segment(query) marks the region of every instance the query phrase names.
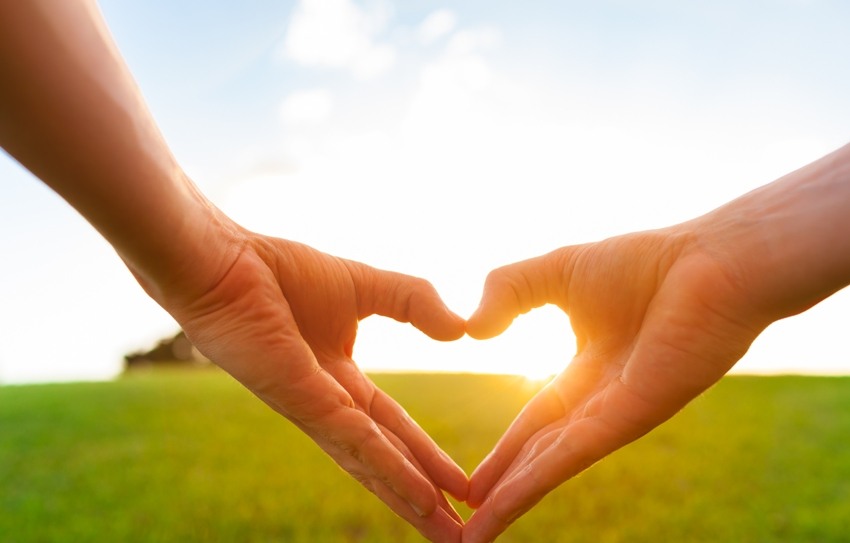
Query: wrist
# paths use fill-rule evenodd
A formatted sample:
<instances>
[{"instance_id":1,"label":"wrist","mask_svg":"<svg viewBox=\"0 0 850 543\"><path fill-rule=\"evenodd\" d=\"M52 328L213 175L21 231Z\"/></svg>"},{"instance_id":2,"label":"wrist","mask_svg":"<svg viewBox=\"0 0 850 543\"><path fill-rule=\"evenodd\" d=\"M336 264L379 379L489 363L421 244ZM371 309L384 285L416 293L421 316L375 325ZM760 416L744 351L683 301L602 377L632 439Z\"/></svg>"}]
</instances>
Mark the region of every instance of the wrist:
<instances>
[{"instance_id":1,"label":"wrist","mask_svg":"<svg viewBox=\"0 0 850 543\"><path fill-rule=\"evenodd\" d=\"M764 319L766 324L804 311L850 283L850 144L804 167L747 194L696 220L696 227L705 243L721 259L727 261L742 286L742 293L750 303L758 318Z\"/></svg>"},{"instance_id":2,"label":"wrist","mask_svg":"<svg viewBox=\"0 0 850 543\"><path fill-rule=\"evenodd\" d=\"M144 232L137 238L139 242L128 247L128 252L117 247L119 254L146 292L161 305L186 302L193 300L210 290L226 273L246 244L246 231L221 211L197 190L193 183L181 173L177 188L156 212L156 226Z\"/></svg>"}]
</instances>

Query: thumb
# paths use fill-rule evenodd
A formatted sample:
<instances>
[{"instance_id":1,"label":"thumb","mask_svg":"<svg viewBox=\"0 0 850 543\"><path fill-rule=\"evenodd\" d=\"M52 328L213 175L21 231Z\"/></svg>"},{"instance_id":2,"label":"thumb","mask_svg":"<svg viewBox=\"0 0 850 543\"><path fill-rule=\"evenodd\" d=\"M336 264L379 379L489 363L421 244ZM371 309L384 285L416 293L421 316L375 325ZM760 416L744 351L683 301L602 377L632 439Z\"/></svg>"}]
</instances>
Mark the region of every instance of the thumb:
<instances>
[{"instance_id":1,"label":"thumb","mask_svg":"<svg viewBox=\"0 0 850 543\"><path fill-rule=\"evenodd\" d=\"M423 279L399 273L376 269L361 263L346 261L357 291L358 312L361 319L373 314L389 317L400 322L408 322L433 339L444 341L456 340L463 336L465 325L464 319L448 309L432 284Z\"/></svg>"},{"instance_id":2,"label":"thumb","mask_svg":"<svg viewBox=\"0 0 850 543\"><path fill-rule=\"evenodd\" d=\"M560 293L565 291L566 276L562 265L561 250L498 268L488 273L479 307L467 321L466 330L469 336L478 339L486 339L494 337L506 330L516 317L542 305L561 301Z\"/></svg>"}]
</instances>

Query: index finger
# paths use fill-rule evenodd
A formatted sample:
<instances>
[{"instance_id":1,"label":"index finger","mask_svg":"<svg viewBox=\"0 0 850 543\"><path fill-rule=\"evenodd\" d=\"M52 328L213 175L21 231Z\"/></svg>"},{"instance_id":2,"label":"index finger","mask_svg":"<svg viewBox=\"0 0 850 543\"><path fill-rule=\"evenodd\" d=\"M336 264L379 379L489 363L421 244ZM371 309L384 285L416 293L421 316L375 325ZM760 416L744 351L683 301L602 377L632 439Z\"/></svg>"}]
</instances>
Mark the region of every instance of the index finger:
<instances>
[{"instance_id":1,"label":"index finger","mask_svg":"<svg viewBox=\"0 0 850 543\"><path fill-rule=\"evenodd\" d=\"M500 479L530 438L542 428L564 416L564 407L550 384L542 390L525 406L493 449L474 471L470 479L467 502L470 507L477 508L481 506L489 492Z\"/></svg>"},{"instance_id":2,"label":"index finger","mask_svg":"<svg viewBox=\"0 0 850 543\"><path fill-rule=\"evenodd\" d=\"M470 519L464 529L463 543L485 543L492 540L557 486L581 472L608 454L639 437L657 424L652 418L657 411L635 396L620 379L614 379L599 393L578 406L586 416L568 424L561 430L544 433L531 448L531 452L521 465L514 466L513 471L490 492L486 500Z\"/></svg>"},{"instance_id":3,"label":"index finger","mask_svg":"<svg viewBox=\"0 0 850 543\"><path fill-rule=\"evenodd\" d=\"M582 405L595 390L604 385L606 363L608 359L601 360L591 353L584 352L575 356L568 366L554 380L549 383L526 405L491 452L474 471L470 479L470 489L467 503L474 508L480 507L488 494L519 460L518 456L524 448L528 448L535 435L546 430L548 426L570 417L578 406Z\"/></svg>"},{"instance_id":4,"label":"index finger","mask_svg":"<svg viewBox=\"0 0 850 543\"><path fill-rule=\"evenodd\" d=\"M430 541L441 542L460 542L463 521L451 505L441 493L437 493L439 505L434 513L425 517L420 516L412 507L393 490L384 483L365 472L363 464L323 436L314 434L311 430L296 422L297 426L306 433L347 472L367 489L372 492L396 514L408 522ZM385 435L419 470L423 469L402 442L387 429L381 428Z\"/></svg>"},{"instance_id":5,"label":"index finger","mask_svg":"<svg viewBox=\"0 0 850 543\"><path fill-rule=\"evenodd\" d=\"M389 429L411 452L413 456L423 467L425 471L439 487L447 491L456 498L462 501L467 497L469 480L465 473L434 441L410 416L404 408L383 391L376 387L373 399L370 406L370 414L375 421Z\"/></svg>"},{"instance_id":6,"label":"index finger","mask_svg":"<svg viewBox=\"0 0 850 543\"><path fill-rule=\"evenodd\" d=\"M436 492L431 483L387 438L373 419L355 407L352 402L352 406L341 406L317 420L304 424L312 431L324 437L338 448L363 464L369 475L382 482L400 496L422 517L431 515L438 507Z\"/></svg>"}]
</instances>

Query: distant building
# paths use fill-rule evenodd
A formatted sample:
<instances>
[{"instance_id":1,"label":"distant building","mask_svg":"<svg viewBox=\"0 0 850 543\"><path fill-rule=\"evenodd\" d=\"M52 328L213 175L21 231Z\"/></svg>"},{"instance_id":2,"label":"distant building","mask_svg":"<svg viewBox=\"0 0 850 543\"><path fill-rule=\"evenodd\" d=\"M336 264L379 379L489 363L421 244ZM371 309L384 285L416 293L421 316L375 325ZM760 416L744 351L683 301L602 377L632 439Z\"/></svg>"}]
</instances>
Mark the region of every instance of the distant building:
<instances>
[{"instance_id":1,"label":"distant building","mask_svg":"<svg viewBox=\"0 0 850 543\"><path fill-rule=\"evenodd\" d=\"M208 364L209 360L200 353L181 330L175 336L160 340L155 347L147 351L139 351L125 355L126 368L131 369L135 367L145 367L163 364Z\"/></svg>"}]
</instances>

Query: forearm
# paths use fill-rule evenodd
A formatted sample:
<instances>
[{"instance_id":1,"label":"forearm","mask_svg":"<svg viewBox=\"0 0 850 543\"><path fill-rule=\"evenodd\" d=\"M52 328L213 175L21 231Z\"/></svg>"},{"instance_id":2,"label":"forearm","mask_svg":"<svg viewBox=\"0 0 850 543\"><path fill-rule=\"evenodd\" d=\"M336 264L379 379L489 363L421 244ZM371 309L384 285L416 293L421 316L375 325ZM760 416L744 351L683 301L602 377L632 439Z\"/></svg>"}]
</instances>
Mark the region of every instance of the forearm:
<instances>
[{"instance_id":1,"label":"forearm","mask_svg":"<svg viewBox=\"0 0 850 543\"><path fill-rule=\"evenodd\" d=\"M711 247L721 248L722 257L735 262L733 267L751 294L755 310L771 321L804 311L850 283L850 144L806 166L743 196L693 222Z\"/></svg>"},{"instance_id":2,"label":"forearm","mask_svg":"<svg viewBox=\"0 0 850 543\"><path fill-rule=\"evenodd\" d=\"M110 37L94 1L29 0L25 2L4 2L0 10L0 145L71 204L114 246L120 255L148 287L160 288L185 276L189 264L200 260L194 251L209 250L224 241L231 226L184 175L157 128L136 85Z\"/></svg>"}]
</instances>

